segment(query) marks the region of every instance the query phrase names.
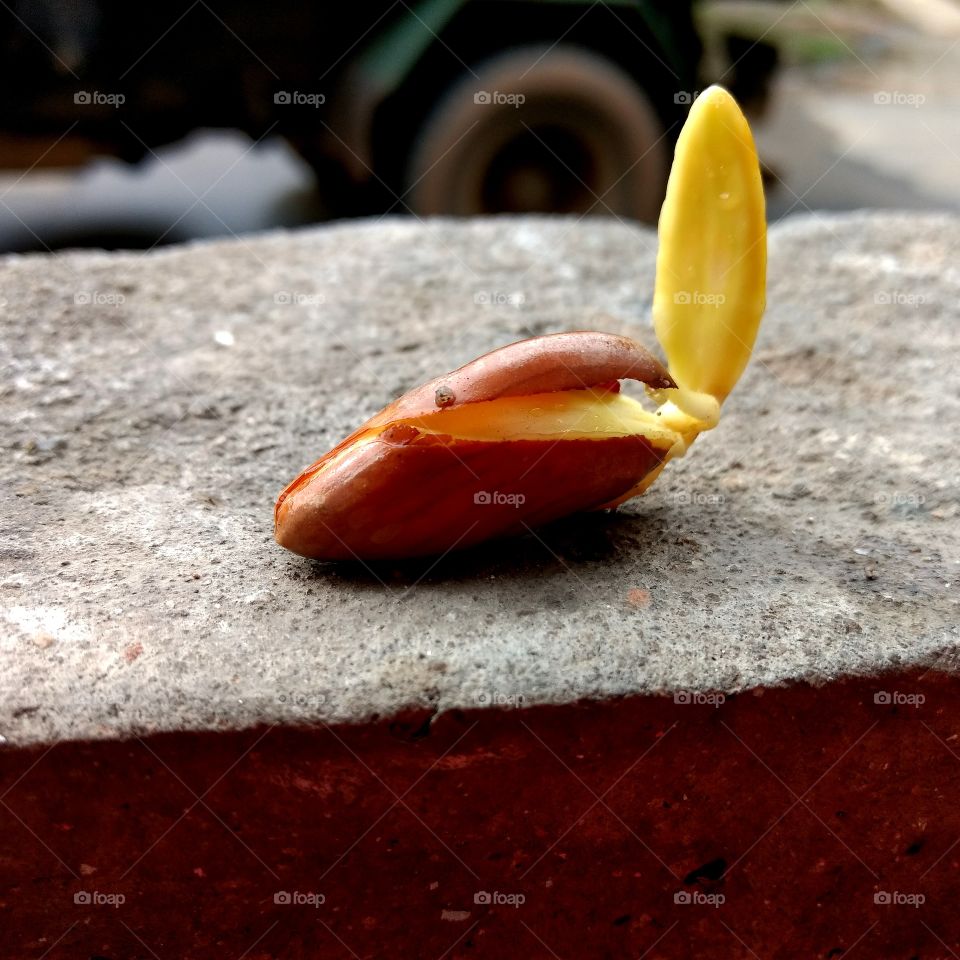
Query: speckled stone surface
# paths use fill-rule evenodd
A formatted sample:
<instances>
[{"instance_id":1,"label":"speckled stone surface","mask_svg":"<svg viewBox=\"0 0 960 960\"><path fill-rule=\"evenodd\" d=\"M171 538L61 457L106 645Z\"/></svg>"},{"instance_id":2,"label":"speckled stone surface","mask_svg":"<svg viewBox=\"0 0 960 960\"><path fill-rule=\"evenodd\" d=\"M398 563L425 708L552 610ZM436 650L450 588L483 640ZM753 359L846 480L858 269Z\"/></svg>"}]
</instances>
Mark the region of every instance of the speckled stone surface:
<instances>
[{"instance_id":1,"label":"speckled stone surface","mask_svg":"<svg viewBox=\"0 0 960 960\"><path fill-rule=\"evenodd\" d=\"M0 544L0 733L11 744L131 735L161 730L240 728L257 722L359 721L405 708L555 702L639 692L742 689L797 679L817 681L905 666L958 666L960 538L957 366L960 221L943 216L848 215L790 220L771 231L769 307L752 365L728 402L721 426L668 468L650 493L614 514L573 518L524 539L433 560L349 568L313 563L283 552L272 540L272 499L295 473L403 390L506 342L539 333L594 327L654 342L649 316L656 242L653 232L604 220L536 219L358 223L138 254L78 253L2 260L2 540Z\"/></svg>"}]
</instances>

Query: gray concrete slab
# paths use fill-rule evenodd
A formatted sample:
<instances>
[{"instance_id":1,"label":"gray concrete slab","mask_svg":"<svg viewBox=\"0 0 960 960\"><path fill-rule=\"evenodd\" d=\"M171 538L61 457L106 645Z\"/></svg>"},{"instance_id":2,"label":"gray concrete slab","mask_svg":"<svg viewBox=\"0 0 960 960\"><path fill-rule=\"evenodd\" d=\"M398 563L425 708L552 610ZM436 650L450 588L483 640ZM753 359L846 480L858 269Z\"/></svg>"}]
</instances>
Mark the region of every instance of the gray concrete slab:
<instances>
[{"instance_id":1,"label":"gray concrete slab","mask_svg":"<svg viewBox=\"0 0 960 960\"><path fill-rule=\"evenodd\" d=\"M183 729L226 729L257 723L360 720L417 704L445 709L500 701L534 703L655 691L746 689L800 678L815 681L909 665L957 666L960 560L957 357L960 220L943 215L849 215L792 219L771 231L769 309L752 366L727 404L723 423L664 473L650 493L613 516L578 517L527 538L433 561L345 569L304 561L272 543L272 499L295 473L403 390L505 342L536 333L594 327L654 341L649 317L655 234L606 220L532 219L360 223L134 254L79 253L6 258L0 266L3 336L0 595L0 735L16 744Z\"/></svg>"}]
</instances>

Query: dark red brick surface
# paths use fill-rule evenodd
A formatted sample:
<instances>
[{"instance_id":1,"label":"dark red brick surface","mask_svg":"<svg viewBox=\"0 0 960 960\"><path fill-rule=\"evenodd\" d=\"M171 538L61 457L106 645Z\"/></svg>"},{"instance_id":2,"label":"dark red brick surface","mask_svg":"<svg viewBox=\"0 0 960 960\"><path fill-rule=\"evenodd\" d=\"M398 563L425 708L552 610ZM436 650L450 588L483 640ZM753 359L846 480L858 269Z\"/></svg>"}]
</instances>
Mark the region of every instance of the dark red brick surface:
<instances>
[{"instance_id":1,"label":"dark red brick surface","mask_svg":"<svg viewBox=\"0 0 960 960\"><path fill-rule=\"evenodd\" d=\"M715 960L853 957L937 960L960 956L960 677L913 673L813 687L801 686L743 694L717 706L646 697L562 707L450 712L431 722L426 712L362 726L162 735L126 742L64 743L51 748L0 752L0 957L66 958L249 958L698 958ZM275 903L278 892L323 895L320 905ZM122 904L74 902L120 897Z\"/></svg>"}]
</instances>

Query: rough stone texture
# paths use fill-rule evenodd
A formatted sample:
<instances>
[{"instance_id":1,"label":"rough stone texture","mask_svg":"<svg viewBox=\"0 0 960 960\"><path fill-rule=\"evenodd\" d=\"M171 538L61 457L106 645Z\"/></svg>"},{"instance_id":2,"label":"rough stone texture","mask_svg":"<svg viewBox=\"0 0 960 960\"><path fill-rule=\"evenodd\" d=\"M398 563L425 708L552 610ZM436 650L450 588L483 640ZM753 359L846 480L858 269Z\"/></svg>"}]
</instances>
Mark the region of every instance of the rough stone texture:
<instances>
[{"instance_id":1,"label":"rough stone texture","mask_svg":"<svg viewBox=\"0 0 960 960\"><path fill-rule=\"evenodd\" d=\"M957 358L960 221L943 216L848 215L793 220L771 231L769 308L752 366L727 404L723 423L664 473L650 494L614 515L574 518L525 539L434 560L351 568L315 564L282 552L272 541L272 499L295 473L400 392L513 338L567 329L598 328L654 340L649 320L655 234L604 220L534 219L359 223L139 254L86 253L8 258L2 264L2 551L0 555L0 734L15 744L179 729L227 729L261 722L356 721L414 705L443 709L522 699L527 704L670 690L738 690L800 678L817 681L905 665L955 667L958 637Z\"/></svg>"}]
</instances>

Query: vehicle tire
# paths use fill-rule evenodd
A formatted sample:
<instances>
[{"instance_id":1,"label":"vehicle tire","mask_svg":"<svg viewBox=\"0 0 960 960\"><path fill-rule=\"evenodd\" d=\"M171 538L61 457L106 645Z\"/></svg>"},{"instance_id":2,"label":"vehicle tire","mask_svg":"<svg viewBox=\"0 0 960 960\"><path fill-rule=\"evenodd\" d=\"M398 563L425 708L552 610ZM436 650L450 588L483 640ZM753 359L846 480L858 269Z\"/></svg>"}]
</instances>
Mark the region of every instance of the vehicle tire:
<instances>
[{"instance_id":1,"label":"vehicle tire","mask_svg":"<svg viewBox=\"0 0 960 960\"><path fill-rule=\"evenodd\" d=\"M419 215L549 212L607 214L655 222L663 196L669 161L669 146L662 126L646 94L624 70L598 53L570 45L517 48L481 63L456 82L428 116L414 143L406 174L404 201Z\"/></svg>"}]
</instances>

